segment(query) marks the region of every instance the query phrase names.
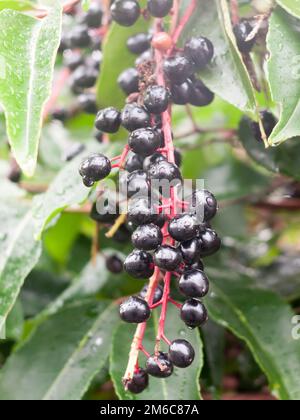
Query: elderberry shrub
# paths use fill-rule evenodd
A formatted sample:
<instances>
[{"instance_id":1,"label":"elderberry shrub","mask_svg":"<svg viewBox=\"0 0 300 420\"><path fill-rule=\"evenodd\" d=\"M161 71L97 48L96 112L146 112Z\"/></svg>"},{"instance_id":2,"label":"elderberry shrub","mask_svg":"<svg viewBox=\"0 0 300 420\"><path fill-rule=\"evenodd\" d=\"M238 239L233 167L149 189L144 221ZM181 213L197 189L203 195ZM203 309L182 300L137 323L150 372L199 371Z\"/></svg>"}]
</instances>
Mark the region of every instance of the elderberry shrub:
<instances>
[{"instance_id":1,"label":"elderberry shrub","mask_svg":"<svg viewBox=\"0 0 300 420\"><path fill-rule=\"evenodd\" d=\"M120 305L120 318L128 323L145 323L150 317L153 309L170 301L180 307L179 317L190 328L200 327L207 321L207 310L201 300L209 293L209 283L202 260L218 251L221 245L221 240L210 224L217 212L218 206L215 196L208 190L194 190L187 204L175 199L173 192L183 181L181 170L182 157L179 151L170 146L172 135L169 110L173 103L181 105L189 104L200 107L209 105L214 100L214 95L197 76L197 72L209 66L214 56L214 46L208 38L194 37L187 41L181 51L172 44L172 37L165 32L153 33L135 33L128 38L127 45L130 52L137 55L136 66L125 70L118 77L118 85L128 97L122 110L111 107L98 111L95 121L97 133L102 140L102 133L117 133L123 126L128 132L127 145L122 156L113 159L117 164L112 165L110 160L103 155L92 155L81 164L80 171L84 184L90 186L109 175L113 167L125 168L126 172L121 174L119 187L126 186L128 193L127 200L128 204L126 220L115 234L114 240L125 243L130 237L134 248L123 263L116 254L106 259L107 270L119 274L123 270L135 279L145 280L151 278L152 289L146 284L137 296L131 296ZM187 340L175 339L170 343L168 353L156 352L148 358L145 369L138 367L124 383L126 388L133 393L142 392L148 385L148 375L165 379L173 373L174 367L185 368L192 364L196 352ZM81 107L90 111L94 109L87 99L94 99L84 89L92 84L95 73L101 64L102 55L85 57L74 50L67 63L73 77L73 90L86 95L81 101ZM142 11L136 0L115 0L111 6L111 18L120 25L131 26L136 22ZM90 217L102 225L119 226L119 203L117 203L115 214L111 214L111 205L105 202L100 215L94 203ZM147 0L147 11L143 10L143 14L161 18L169 14L173 6L173 0ZM179 291L187 299L181 307L169 297L170 288L161 284L164 276L172 281L177 277ZM99 7L87 14L81 22L89 28L97 24L102 13ZM160 78L156 77L155 49L162 55ZM167 183L166 189L161 186L163 182ZM153 196L157 199L155 205L152 200ZM172 211L168 213L165 208Z\"/></svg>"}]
</instances>

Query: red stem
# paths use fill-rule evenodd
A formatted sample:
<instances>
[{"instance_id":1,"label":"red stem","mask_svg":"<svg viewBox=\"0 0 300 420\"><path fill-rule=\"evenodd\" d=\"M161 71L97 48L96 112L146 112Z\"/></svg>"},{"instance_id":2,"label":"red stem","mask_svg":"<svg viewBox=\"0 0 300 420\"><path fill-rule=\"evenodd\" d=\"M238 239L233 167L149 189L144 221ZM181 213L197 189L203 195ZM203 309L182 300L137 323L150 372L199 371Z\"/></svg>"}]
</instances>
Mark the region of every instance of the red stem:
<instances>
[{"instance_id":1,"label":"red stem","mask_svg":"<svg viewBox=\"0 0 300 420\"><path fill-rule=\"evenodd\" d=\"M182 18L177 27L172 35L172 38L174 46L176 45L182 33L193 14L194 13L197 6L197 0L191 0L191 2Z\"/></svg>"},{"instance_id":2,"label":"red stem","mask_svg":"<svg viewBox=\"0 0 300 420\"><path fill-rule=\"evenodd\" d=\"M45 105L43 113L43 120L45 121L53 109L62 90L71 74L70 70L68 68L64 68L60 73L56 81L55 82L53 90L51 96L48 101Z\"/></svg>"}]
</instances>

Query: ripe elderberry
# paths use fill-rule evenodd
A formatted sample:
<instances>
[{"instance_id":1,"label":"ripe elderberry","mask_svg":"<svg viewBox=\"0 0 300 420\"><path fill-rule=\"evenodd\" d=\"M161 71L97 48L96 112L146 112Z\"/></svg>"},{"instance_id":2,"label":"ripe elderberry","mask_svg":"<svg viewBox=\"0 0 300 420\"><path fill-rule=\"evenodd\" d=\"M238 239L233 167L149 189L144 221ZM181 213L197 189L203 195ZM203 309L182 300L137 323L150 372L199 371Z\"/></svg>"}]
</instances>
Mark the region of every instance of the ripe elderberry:
<instances>
[{"instance_id":1,"label":"ripe elderberry","mask_svg":"<svg viewBox=\"0 0 300 420\"><path fill-rule=\"evenodd\" d=\"M130 95L131 94L139 91L139 76L138 71L134 68L130 68L125 70L125 71L121 73L118 79L118 83L126 95Z\"/></svg>"},{"instance_id":2,"label":"ripe elderberry","mask_svg":"<svg viewBox=\"0 0 300 420\"><path fill-rule=\"evenodd\" d=\"M95 124L96 128L101 131L108 133L115 133L119 130L121 123L121 113L116 109L112 107L110 107L99 111L99 112L96 117Z\"/></svg>"},{"instance_id":3,"label":"ripe elderberry","mask_svg":"<svg viewBox=\"0 0 300 420\"><path fill-rule=\"evenodd\" d=\"M155 223L159 219L159 215L156 214L154 209L149 202L149 198L136 198L138 199L133 199L129 201L128 208L128 221L138 226L146 224Z\"/></svg>"},{"instance_id":4,"label":"ripe elderberry","mask_svg":"<svg viewBox=\"0 0 300 420\"><path fill-rule=\"evenodd\" d=\"M88 92L90 93L85 93L81 94L78 98L78 103L80 108L85 112L89 114L96 114L97 112L97 108L96 97L94 93Z\"/></svg>"},{"instance_id":5,"label":"ripe elderberry","mask_svg":"<svg viewBox=\"0 0 300 420\"><path fill-rule=\"evenodd\" d=\"M161 245L163 240L163 236L160 228L154 224L147 225L142 225L136 229L132 236L132 242L135 247L142 250L147 251L155 250Z\"/></svg>"},{"instance_id":6,"label":"ripe elderberry","mask_svg":"<svg viewBox=\"0 0 300 420\"><path fill-rule=\"evenodd\" d=\"M256 41L256 37L252 37L254 38L248 40L249 35L250 35L253 30L253 24L248 20L242 20L241 22L236 25L233 29L236 39L238 47L241 52L246 54L251 52L252 49Z\"/></svg>"},{"instance_id":7,"label":"ripe elderberry","mask_svg":"<svg viewBox=\"0 0 300 420\"><path fill-rule=\"evenodd\" d=\"M148 174L150 178L151 179L160 181L165 180L171 183L172 181L173 186L182 182L182 178L181 173L178 167L174 164L166 160L161 160L151 165L148 171Z\"/></svg>"},{"instance_id":8,"label":"ripe elderberry","mask_svg":"<svg viewBox=\"0 0 300 420\"><path fill-rule=\"evenodd\" d=\"M197 220L195 216L188 214L182 214L184 215L179 215L173 218L169 223L168 230L172 238L176 240L181 242L187 240L193 239L197 233Z\"/></svg>"},{"instance_id":9,"label":"ripe elderberry","mask_svg":"<svg viewBox=\"0 0 300 420\"><path fill-rule=\"evenodd\" d=\"M209 288L209 283L208 279L203 271L198 270L194 269L191 269L184 272L179 281L179 289L182 294L188 297L198 298L202 298L208 294Z\"/></svg>"},{"instance_id":10,"label":"ripe elderberry","mask_svg":"<svg viewBox=\"0 0 300 420\"><path fill-rule=\"evenodd\" d=\"M144 99L144 105L149 112L153 114L160 114L166 111L169 105L170 93L165 87L156 85L157 86L152 86L148 88L145 94Z\"/></svg>"},{"instance_id":11,"label":"ripe elderberry","mask_svg":"<svg viewBox=\"0 0 300 420\"><path fill-rule=\"evenodd\" d=\"M127 186L127 194L129 198L133 197L134 195L137 199L138 196L143 197L145 197L149 195L150 191L150 183L148 178L147 173L141 170L138 170L133 172L128 175Z\"/></svg>"},{"instance_id":12,"label":"ripe elderberry","mask_svg":"<svg viewBox=\"0 0 300 420\"><path fill-rule=\"evenodd\" d=\"M168 245L164 245L160 247L159 247L154 254L154 259L155 265L164 270L171 272L175 271L179 267L182 262L182 257L181 253L179 249Z\"/></svg>"},{"instance_id":13,"label":"ripe elderberry","mask_svg":"<svg viewBox=\"0 0 300 420\"><path fill-rule=\"evenodd\" d=\"M189 103L194 106L201 107L207 106L213 102L215 96L214 93L209 90L204 84L201 80L194 79L194 80L188 82L190 86L189 97Z\"/></svg>"},{"instance_id":14,"label":"ripe elderberry","mask_svg":"<svg viewBox=\"0 0 300 420\"><path fill-rule=\"evenodd\" d=\"M113 255L106 258L106 267L108 271L114 274L119 274L123 272L123 263L121 259L116 255Z\"/></svg>"},{"instance_id":15,"label":"ripe elderberry","mask_svg":"<svg viewBox=\"0 0 300 420\"><path fill-rule=\"evenodd\" d=\"M151 37L146 33L138 33L128 38L127 42L127 46L130 51L131 52L138 55L143 53L149 49L151 45Z\"/></svg>"},{"instance_id":16,"label":"ripe elderberry","mask_svg":"<svg viewBox=\"0 0 300 420\"><path fill-rule=\"evenodd\" d=\"M205 307L202 303L202 302L196 299L192 298L186 301L183 305L181 309L181 318L189 328L195 328L201 326L207 322L208 316L207 311Z\"/></svg>"},{"instance_id":17,"label":"ripe elderberry","mask_svg":"<svg viewBox=\"0 0 300 420\"><path fill-rule=\"evenodd\" d=\"M270 112L266 110L265 110L260 113L265 133L266 133L267 139L271 135L278 121L274 115ZM258 142L263 142L262 136L259 124L255 122L251 122L251 126L253 133L255 137Z\"/></svg>"},{"instance_id":18,"label":"ripe elderberry","mask_svg":"<svg viewBox=\"0 0 300 420\"><path fill-rule=\"evenodd\" d=\"M145 108L135 103L131 104L127 104L123 110L121 116L121 120L122 124L128 131L132 132L140 128L150 127L151 118L149 113L147 112Z\"/></svg>"},{"instance_id":19,"label":"ripe elderberry","mask_svg":"<svg viewBox=\"0 0 300 420\"><path fill-rule=\"evenodd\" d=\"M153 304L155 304L161 301L163 294L163 287L160 285L159 284L155 290L153 300ZM141 291L140 290L139 296L144 299L146 298L148 291L148 285L145 285Z\"/></svg>"},{"instance_id":20,"label":"ripe elderberry","mask_svg":"<svg viewBox=\"0 0 300 420\"><path fill-rule=\"evenodd\" d=\"M128 143L132 151L139 155L144 157L152 155L160 146L161 139L158 131L152 128L142 128L134 131L130 135Z\"/></svg>"},{"instance_id":21,"label":"ripe elderberry","mask_svg":"<svg viewBox=\"0 0 300 420\"><path fill-rule=\"evenodd\" d=\"M214 230L210 229L206 229L205 231L200 233L199 235L200 255L201 257L205 257L210 256L218 252L221 246L221 240L218 235Z\"/></svg>"},{"instance_id":22,"label":"ripe elderberry","mask_svg":"<svg viewBox=\"0 0 300 420\"><path fill-rule=\"evenodd\" d=\"M152 255L144 251L138 250L134 250L125 260L124 264L124 268L127 273L133 277L139 279L146 279L152 276L154 272L154 265Z\"/></svg>"},{"instance_id":23,"label":"ripe elderberry","mask_svg":"<svg viewBox=\"0 0 300 420\"><path fill-rule=\"evenodd\" d=\"M151 312L148 303L144 300L136 296L132 296L127 300L122 303L119 310L120 316L122 320L128 323L142 323L146 321L150 318Z\"/></svg>"},{"instance_id":24,"label":"ripe elderberry","mask_svg":"<svg viewBox=\"0 0 300 420\"><path fill-rule=\"evenodd\" d=\"M136 0L115 0L111 7L111 14L114 21L123 26L129 27L133 25L138 19L140 15L141 11L139 4Z\"/></svg>"},{"instance_id":25,"label":"ripe elderberry","mask_svg":"<svg viewBox=\"0 0 300 420\"><path fill-rule=\"evenodd\" d=\"M181 55L177 55L177 56L166 59L164 63L164 71L166 75L173 84L179 85L185 82L194 72L194 66L186 57Z\"/></svg>"},{"instance_id":26,"label":"ripe elderberry","mask_svg":"<svg viewBox=\"0 0 300 420\"><path fill-rule=\"evenodd\" d=\"M192 265L198 262L199 259L201 254L200 247L199 239L197 238L193 238L193 239L186 241L182 242L180 245L180 250L183 257L184 262L188 265Z\"/></svg>"},{"instance_id":27,"label":"ripe elderberry","mask_svg":"<svg viewBox=\"0 0 300 420\"><path fill-rule=\"evenodd\" d=\"M127 159L126 163L125 164L125 170L130 173L131 173L137 170L142 170L143 168L143 158L137 154L135 153L131 153Z\"/></svg>"},{"instance_id":28,"label":"ripe elderberry","mask_svg":"<svg viewBox=\"0 0 300 420\"><path fill-rule=\"evenodd\" d=\"M134 394L138 394L142 392L148 387L149 379L147 372L143 369L139 368L134 374L132 379L128 381L127 380L126 386L127 390Z\"/></svg>"},{"instance_id":29,"label":"ripe elderberry","mask_svg":"<svg viewBox=\"0 0 300 420\"><path fill-rule=\"evenodd\" d=\"M192 62L193 62L198 71L204 68L209 64L212 59L214 55L214 47L211 41L206 38L202 37L194 37L187 41L184 47L184 53L187 58Z\"/></svg>"},{"instance_id":30,"label":"ripe elderberry","mask_svg":"<svg viewBox=\"0 0 300 420\"><path fill-rule=\"evenodd\" d=\"M198 219L200 218L203 220L198 220L198 222L208 222L215 217L216 213L217 213L218 207L217 201L214 195L210 191L206 190L198 190L193 193L192 200L191 210L197 214Z\"/></svg>"},{"instance_id":31,"label":"ripe elderberry","mask_svg":"<svg viewBox=\"0 0 300 420\"><path fill-rule=\"evenodd\" d=\"M161 352L157 355L153 355L148 358L146 364L146 370L149 375L159 378L166 378L172 375L173 371L173 363L169 360L168 355L168 354Z\"/></svg>"},{"instance_id":32,"label":"ripe elderberry","mask_svg":"<svg viewBox=\"0 0 300 420\"><path fill-rule=\"evenodd\" d=\"M73 27L69 37L70 44L72 48L84 48L89 47L91 42L91 38L88 32L88 30L87 26L83 25Z\"/></svg>"},{"instance_id":33,"label":"ripe elderberry","mask_svg":"<svg viewBox=\"0 0 300 420\"><path fill-rule=\"evenodd\" d=\"M103 13L102 7L98 4L96 3L92 3L89 8L87 12L83 17L83 22L90 28L97 28L101 26L102 19Z\"/></svg>"},{"instance_id":34,"label":"ripe elderberry","mask_svg":"<svg viewBox=\"0 0 300 420\"><path fill-rule=\"evenodd\" d=\"M111 163L109 159L105 156L101 154L94 154L88 158L83 161L80 167L79 172L83 179L84 184L89 187L93 185L96 182L101 180L105 178L110 174L111 170Z\"/></svg>"},{"instance_id":35,"label":"ripe elderberry","mask_svg":"<svg viewBox=\"0 0 300 420\"><path fill-rule=\"evenodd\" d=\"M194 360L195 356L195 352L193 346L187 341L183 339L177 339L172 342L169 348L169 352L168 355L169 359L173 364L175 366L181 368L186 368L192 364Z\"/></svg>"},{"instance_id":36,"label":"ripe elderberry","mask_svg":"<svg viewBox=\"0 0 300 420\"><path fill-rule=\"evenodd\" d=\"M148 0L147 2L147 6L148 10L152 16L159 18L163 18L169 14L173 6L173 0Z\"/></svg>"}]
</instances>

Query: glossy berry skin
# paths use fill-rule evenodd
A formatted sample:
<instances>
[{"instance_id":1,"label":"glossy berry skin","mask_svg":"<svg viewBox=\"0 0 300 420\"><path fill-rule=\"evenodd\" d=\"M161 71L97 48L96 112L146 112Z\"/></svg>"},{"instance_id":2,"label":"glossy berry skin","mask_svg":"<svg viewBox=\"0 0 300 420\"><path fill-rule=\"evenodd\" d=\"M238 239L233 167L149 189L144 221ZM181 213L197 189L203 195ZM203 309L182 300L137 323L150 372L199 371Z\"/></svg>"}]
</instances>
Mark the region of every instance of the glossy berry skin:
<instances>
[{"instance_id":1,"label":"glossy berry skin","mask_svg":"<svg viewBox=\"0 0 300 420\"><path fill-rule=\"evenodd\" d=\"M211 229L207 229L207 230L203 232L199 235L200 249L200 253L201 257L205 257L210 256L218 252L221 246L221 240L215 231Z\"/></svg>"},{"instance_id":2,"label":"glossy berry skin","mask_svg":"<svg viewBox=\"0 0 300 420\"><path fill-rule=\"evenodd\" d=\"M187 341L183 339L177 339L172 342L169 348L169 352L168 355L169 359L173 364L175 366L181 368L186 368L192 364L194 360L195 356L195 352L193 346Z\"/></svg>"},{"instance_id":3,"label":"glossy berry skin","mask_svg":"<svg viewBox=\"0 0 300 420\"><path fill-rule=\"evenodd\" d=\"M136 199L130 200L128 207L128 221L131 222L137 226L153 223L158 219L158 215L155 213L155 209L151 207L147 198L143 199L140 198Z\"/></svg>"},{"instance_id":4,"label":"glossy berry skin","mask_svg":"<svg viewBox=\"0 0 300 420\"><path fill-rule=\"evenodd\" d=\"M149 34L145 33L138 33L128 38L127 42L127 46L130 52L131 52L138 55L143 53L149 49L151 45L150 41L150 37Z\"/></svg>"},{"instance_id":5,"label":"glossy berry skin","mask_svg":"<svg viewBox=\"0 0 300 420\"><path fill-rule=\"evenodd\" d=\"M137 372L135 372L132 379L126 383L126 389L130 392L134 394L139 394L142 392L148 387L149 379L147 372L143 369L139 368Z\"/></svg>"},{"instance_id":6,"label":"glossy berry skin","mask_svg":"<svg viewBox=\"0 0 300 420\"><path fill-rule=\"evenodd\" d=\"M152 165L158 162L163 160L165 161L166 159L162 154L157 152L152 155L149 156L144 159L143 164L143 169L146 171L148 171Z\"/></svg>"},{"instance_id":7,"label":"glossy berry skin","mask_svg":"<svg viewBox=\"0 0 300 420\"><path fill-rule=\"evenodd\" d=\"M97 109L96 98L95 94L94 94L90 92L82 94L78 97L78 103L81 109L85 112L89 114L95 114L97 113Z\"/></svg>"},{"instance_id":8,"label":"glossy berry skin","mask_svg":"<svg viewBox=\"0 0 300 420\"><path fill-rule=\"evenodd\" d=\"M197 238L193 238L193 239L186 241L185 241L180 244L180 248L183 258L184 262L188 265L191 265L197 263L200 257L200 246L199 239Z\"/></svg>"},{"instance_id":9,"label":"glossy berry skin","mask_svg":"<svg viewBox=\"0 0 300 420\"><path fill-rule=\"evenodd\" d=\"M161 301L163 294L163 287L160 285L159 284L155 290L155 291L153 299L153 304L155 304ZM146 298L148 291L148 285L145 285L139 294L140 297L144 299Z\"/></svg>"},{"instance_id":10,"label":"glossy berry skin","mask_svg":"<svg viewBox=\"0 0 300 420\"><path fill-rule=\"evenodd\" d=\"M139 279L145 279L149 278L153 275L154 271L154 267L153 260L152 256L148 253L140 250L135 250L130 254L128 255L124 263L124 268L127 273L133 277Z\"/></svg>"},{"instance_id":11,"label":"glossy berry skin","mask_svg":"<svg viewBox=\"0 0 300 420\"><path fill-rule=\"evenodd\" d=\"M159 134L156 129L148 128L142 128L134 131L130 135L128 143L132 151L136 153L141 156L146 157L152 155L160 146L160 138Z\"/></svg>"},{"instance_id":12,"label":"glossy berry skin","mask_svg":"<svg viewBox=\"0 0 300 420\"><path fill-rule=\"evenodd\" d=\"M153 55L151 50L149 49L140 55L135 61L136 68L142 65L147 62L149 62L153 60Z\"/></svg>"},{"instance_id":13,"label":"glossy berry skin","mask_svg":"<svg viewBox=\"0 0 300 420\"><path fill-rule=\"evenodd\" d=\"M166 75L172 83L180 85L194 73L194 65L185 57L181 55L177 55L177 56L166 59L164 65L164 71Z\"/></svg>"},{"instance_id":14,"label":"glossy berry skin","mask_svg":"<svg viewBox=\"0 0 300 420\"><path fill-rule=\"evenodd\" d=\"M84 23L90 28L99 28L101 25L103 12L101 6L96 3L92 3L89 8L89 9L83 18Z\"/></svg>"},{"instance_id":15,"label":"glossy berry skin","mask_svg":"<svg viewBox=\"0 0 300 420\"><path fill-rule=\"evenodd\" d=\"M119 85L126 95L130 95L131 94L139 91L139 76L138 71L134 68L129 68L127 69L121 73L118 79L118 83Z\"/></svg>"},{"instance_id":16,"label":"glossy berry skin","mask_svg":"<svg viewBox=\"0 0 300 420\"><path fill-rule=\"evenodd\" d=\"M131 173L137 170L142 170L143 168L143 158L137 154L135 153L131 153L127 159L125 166L125 170L130 173Z\"/></svg>"},{"instance_id":17,"label":"glossy berry skin","mask_svg":"<svg viewBox=\"0 0 300 420\"><path fill-rule=\"evenodd\" d=\"M135 103L131 104L127 104L123 110L121 116L122 125L129 131L132 132L138 129L143 128L149 127L151 122L151 118L149 114L144 107L142 107Z\"/></svg>"},{"instance_id":18,"label":"glossy berry skin","mask_svg":"<svg viewBox=\"0 0 300 420\"><path fill-rule=\"evenodd\" d=\"M209 290L209 283L208 279L203 271L192 269L190 270L186 270L183 274L179 280L179 289L182 294L188 297L199 298L206 296Z\"/></svg>"},{"instance_id":19,"label":"glossy berry skin","mask_svg":"<svg viewBox=\"0 0 300 420\"><path fill-rule=\"evenodd\" d=\"M98 71L92 67L91 67L83 65L77 68L74 72L72 76L72 87L75 91L79 89L91 88L95 85L98 75Z\"/></svg>"},{"instance_id":20,"label":"glossy berry skin","mask_svg":"<svg viewBox=\"0 0 300 420\"><path fill-rule=\"evenodd\" d=\"M217 201L215 197L210 191L206 190L198 190L193 193L192 200L192 206L191 210L195 211L197 218L198 222L208 222L214 218L217 212L218 208Z\"/></svg>"},{"instance_id":21,"label":"glossy berry skin","mask_svg":"<svg viewBox=\"0 0 300 420\"><path fill-rule=\"evenodd\" d=\"M151 312L148 303L144 300L136 296L132 296L127 300L122 303L119 310L120 316L122 320L128 323L142 323L146 321L150 318Z\"/></svg>"},{"instance_id":22,"label":"glossy berry skin","mask_svg":"<svg viewBox=\"0 0 300 420\"><path fill-rule=\"evenodd\" d=\"M121 259L116 255L113 255L106 258L106 267L108 271L114 274L119 274L123 272L123 263Z\"/></svg>"},{"instance_id":23,"label":"glossy berry skin","mask_svg":"<svg viewBox=\"0 0 300 420\"><path fill-rule=\"evenodd\" d=\"M160 114L166 111L168 108L169 103L170 95L169 91L164 87L162 86L156 85L148 88L145 94L144 99L144 105L145 107L150 113L155 114Z\"/></svg>"},{"instance_id":24,"label":"glossy berry skin","mask_svg":"<svg viewBox=\"0 0 300 420\"><path fill-rule=\"evenodd\" d=\"M101 180L105 178L110 174L111 170L111 163L109 159L105 156L101 154L94 154L88 158L83 161L80 167L79 172L83 179L84 184L89 187L93 185L96 182Z\"/></svg>"},{"instance_id":25,"label":"glossy berry skin","mask_svg":"<svg viewBox=\"0 0 300 420\"><path fill-rule=\"evenodd\" d=\"M142 250L147 251L155 250L161 245L163 240L163 236L160 228L154 224L147 225L142 225L136 229L132 236L132 242L135 247Z\"/></svg>"},{"instance_id":26,"label":"glossy berry skin","mask_svg":"<svg viewBox=\"0 0 300 420\"><path fill-rule=\"evenodd\" d=\"M169 14L173 6L173 0L148 0L147 5L148 10L152 16L159 18L163 18Z\"/></svg>"},{"instance_id":27,"label":"glossy berry skin","mask_svg":"<svg viewBox=\"0 0 300 420\"><path fill-rule=\"evenodd\" d=\"M204 271L204 265L202 261L200 260L188 266L188 269L194 269L202 271Z\"/></svg>"},{"instance_id":28,"label":"glossy berry skin","mask_svg":"<svg viewBox=\"0 0 300 420\"><path fill-rule=\"evenodd\" d=\"M176 165L171 163L166 160L162 160L150 166L148 173L150 179L160 181L167 180L165 181L172 182L173 187L174 186L180 184L182 181L182 177L179 169Z\"/></svg>"},{"instance_id":29,"label":"glossy berry skin","mask_svg":"<svg viewBox=\"0 0 300 420\"><path fill-rule=\"evenodd\" d=\"M154 355L150 356L147 361L146 364L146 370L148 374L154 377L161 378L166 378L172 375L173 371L173 366L172 362L168 359L168 354L161 352L157 355L159 356ZM163 369L160 368L162 367Z\"/></svg>"},{"instance_id":30,"label":"glossy berry skin","mask_svg":"<svg viewBox=\"0 0 300 420\"><path fill-rule=\"evenodd\" d=\"M250 53L256 41L255 37L247 42L248 35L249 36L253 29L253 25L249 21L245 20L243 20L233 28L239 50L243 53L248 54L246 53Z\"/></svg>"},{"instance_id":31,"label":"glossy berry skin","mask_svg":"<svg viewBox=\"0 0 300 420\"><path fill-rule=\"evenodd\" d=\"M89 35L87 26L83 25L78 25L73 28L69 38L70 44L72 48L85 48L90 46L91 40L90 35Z\"/></svg>"},{"instance_id":32,"label":"glossy berry skin","mask_svg":"<svg viewBox=\"0 0 300 420\"><path fill-rule=\"evenodd\" d=\"M193 239L197 234L197 221L195 217L189 214L184 214L174 217L169 223L168 230L171 237L177 241L181 242L187 240Z\"/></svg>"},{"instance_id":33,"label":"glossy berry skin","mask_svg":"<svg viewBox=\"0 0 300 420\"><path fill-rule=\"evenodd\" d=\"M186 81L179 85L173 85L171 90L171 94L172 102L175 104L180 105L184 105L188 104L190 99L191 93L191 83L188 81Z\"/></svg>"},{"instance_id":34,"label":"glossy berry skin","mask_svg":"<svg viewBox=\"0 0 300 420\"><path fill-rule=\"evenodd\" d=\"M155 265L159 267L161 269L170 272L176 271L182 262L182 257L181 253L179 249L168 245L164 245L160 247L159 247L154 254L154 259Z\"/></svg>"},{"instance_id":35,"label":"glossy berry skin","mask_svg":"<svg viewBox=\"0 0 300 420\"><path fill-rule=\"evenodd\" d=\"M208 319L208 314L206 309L202 302L196 299L192 298L186 301L183 305L181 309L181 318L188 327L193 329L194 328L199 327L206 323Z\"/></svg>"},{"instance_id":36,"label":"glossy berry skin","mask_svg":"<svg viewBox=\"0 0 300 420\"><path fill-rule=\"evenodd\" d=\"M190 61L194 63L197 70L204 69L211 61L214 55L214 47L211 41L206 38L202 37L194 37L187 41L184 47L184 54Z\"/></svg>"},{"instance_id":37,"label":"glossy berry skin","mask_svg":"<svg viewBox=\"0 0 300 420\"><path fill-rule=\"evenodd\" d=\"M139 4L136 0L116 0L111 7L111 13L112 19L122 26L130 27L137 21L140 15L141 11Z\"/></svg>"},{"instance_id":38,"label":"glossy berry skin","mask_svg":"<svg viewBox=\"0 0 300 420\"><path fill-rule=\"evenodd\" d=\"M129 198L134 197L132 196L139 197L144 197L149 195L150 191L150 183L148 178L147 173L141 170L137 170L129 174L127 184L127 194Z\"/></svg>"},{"instance_id":39,"label":"glossy berry skin","mask_svg":"<svg viewBox=\"0 0 300 420\"><path fill-rule=\"evenodd\" d=\"M215 97L214 93L207 88L201 80L194 80L189 82L190 86L189 99L189 103L194 106L201 107L207 106L211 104L213 101Z\"/></svg>"},{"instance_id":40,"label":"glossy berry skin","mask_svg":"<svg viewBox=\"0 0 300 420\"><path fill-rule=\"evenodd\" d=\"M261 117L264 128L267 138L269 138L275 127L278 121L274 115L270 112L266 110L265 110L261 112ZM251 128L255 137L258 142L263 142L261 131L258 123L254 122L251 121Z\"/></svg>"},{"instance_id":41,"label":"glossy berry skin","mask_svg":"<svg viewBox=\"0 0 300 420\"><path fill-rule=\"evenodd\" d=\"M96 128L101 131L103 132L110 133L115 133L119 130L121 123L121 113L116 109L112 107L110 107L99 111L96 117L95 124Z\"/></svg>"}]
</instances>

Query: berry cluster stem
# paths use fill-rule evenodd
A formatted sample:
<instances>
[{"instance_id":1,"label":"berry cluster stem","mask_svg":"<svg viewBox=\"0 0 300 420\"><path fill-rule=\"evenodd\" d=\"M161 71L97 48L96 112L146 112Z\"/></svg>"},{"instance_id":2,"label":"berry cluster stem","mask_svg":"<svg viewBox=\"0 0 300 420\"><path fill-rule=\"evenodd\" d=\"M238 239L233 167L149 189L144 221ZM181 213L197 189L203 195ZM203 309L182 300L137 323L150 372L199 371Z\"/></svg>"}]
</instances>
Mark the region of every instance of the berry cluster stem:
<instances>
[{"instance_id":1,"label":"berry cluster stem","mask_svg":"<svg viewBox=\"0 0 300 420\"><path fill-rule=\"evenodd\" d=\"M172 35L173 45L176 45L179 39L187 24L191 18L196 9L197 5L197 0L192 0L185 13L180 21L177 26L173 34Z\"/></svg>"}]
</instances>

